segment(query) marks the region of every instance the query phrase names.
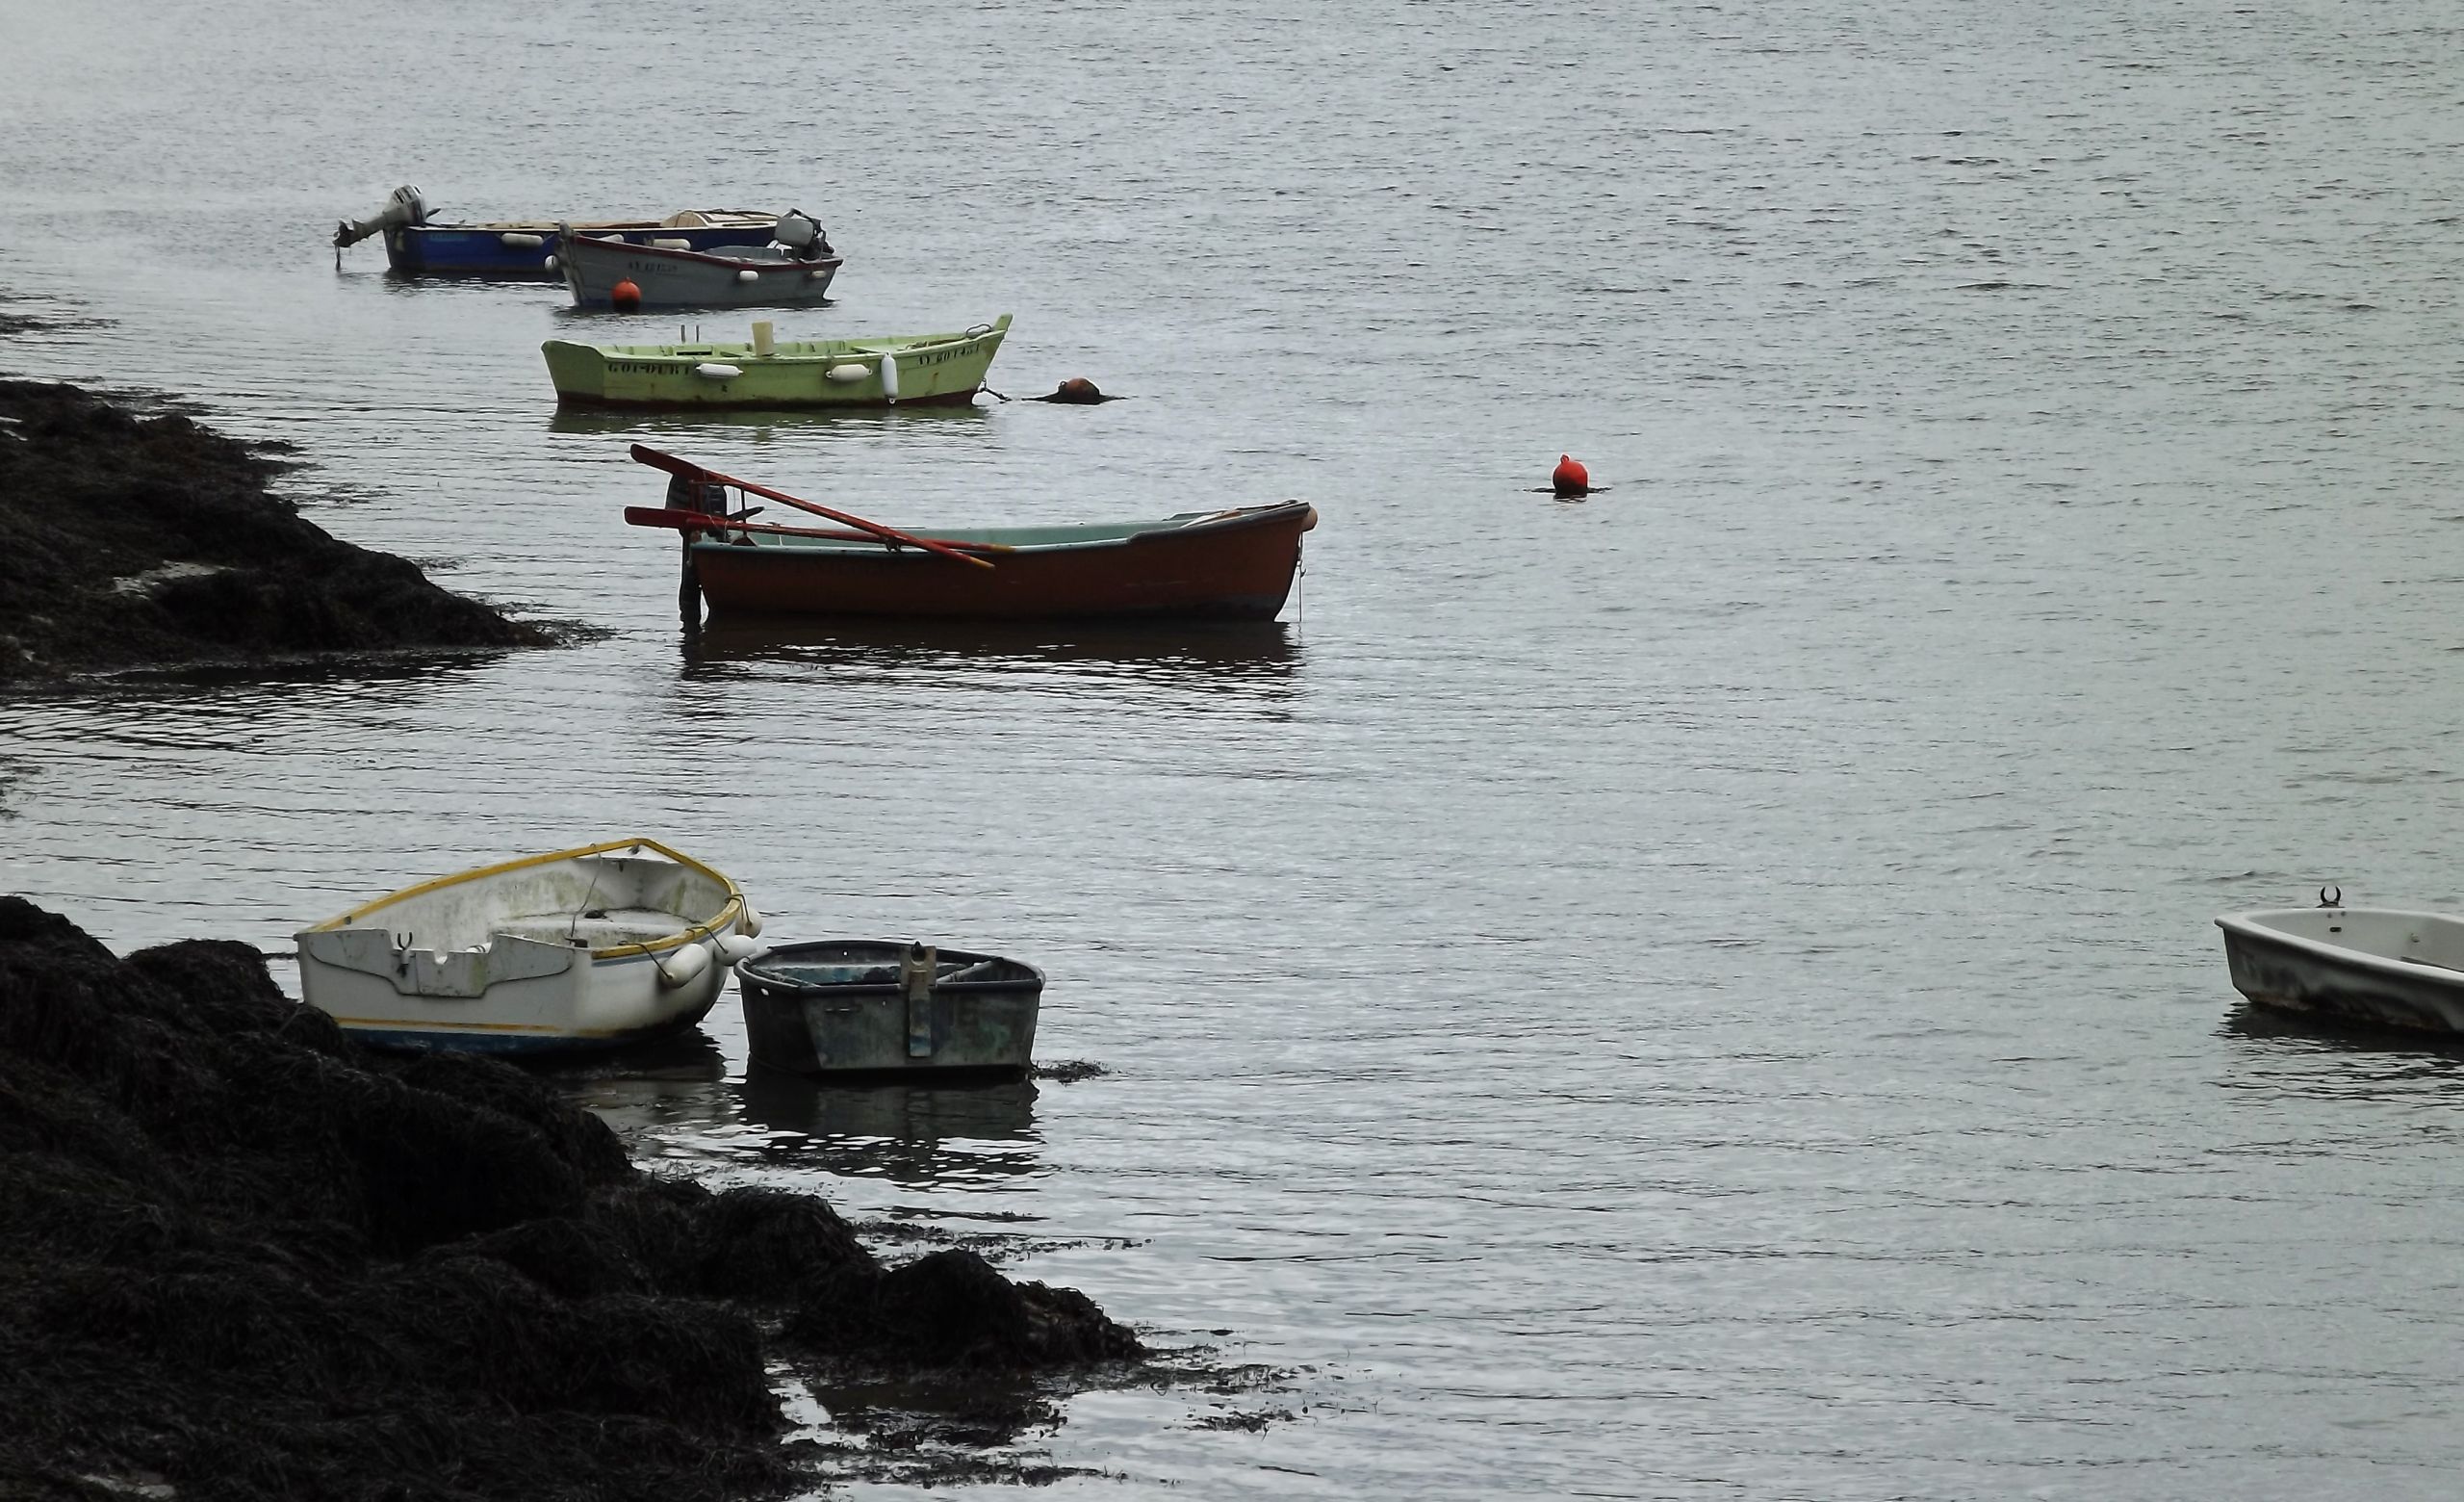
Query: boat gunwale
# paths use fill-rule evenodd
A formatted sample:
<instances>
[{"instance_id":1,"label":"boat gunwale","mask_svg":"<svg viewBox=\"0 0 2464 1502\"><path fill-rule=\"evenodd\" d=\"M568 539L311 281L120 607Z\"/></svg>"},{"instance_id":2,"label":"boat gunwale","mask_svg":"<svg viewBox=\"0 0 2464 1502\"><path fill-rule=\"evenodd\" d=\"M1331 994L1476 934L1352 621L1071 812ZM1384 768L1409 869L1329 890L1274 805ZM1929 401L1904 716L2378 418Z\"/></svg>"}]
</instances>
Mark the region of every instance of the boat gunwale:
<instances>
[{"instance_id":1,"label":"boat gunwale","mask_svg":"<svg viewBox=\"0 0 2464 1502\"><path fill-rule=\"evenodd\" d=\"M2339 963L2354 963L2394 975L2420 977L2426 971L2448 971L2463 986L2464 974L2444 966L2419 964L2367 950L2294 934L2259 921L2266 918L2328 911L2344 914L2363 914L2377 918L2426 919L2454 923L2464 923L2457 915L2426 910L2347 907L2325 909L2314 907L2249 910L2217 917L2213 921L2229 936L2283 945L2320 958L2333 959Z\"/></svg>"},{"instance_id":2,"label":"boat gunwale","mask_svg":"<svg viewBox=\"0 0 2464 1502\"><path fill-rule=\"evenodd\" d=\"M775 947L759 957L739 961L732 967L741 988L749 983L802 997L819 994L837 996L901 994L904 988L895 982L817 982L783 978L763 972L765 968L782 960L793 965L795 950L826 948L836 945L872 945L905 954L914 947L913 940L841 939L804 941ZM937 959L970 964L992 962L1026 971L1026 978L994 980L935 981L930 988L934 993L960 996L988 991L1020 991L1031 987L1039 994L1049 978L1041 967L1004 955L934 946Z\"/></svg>"},{"instance_id":3,"label":"boat gunwale","mask_svg":"<svg viewBox=\"0 0 2464 1502\"><path fill-rule=\"evenodd\" d=\"M602 249L632 255L646 254L705 262L738 269L808 272L825 268L834 271L843 266L843 257L835 254L801 259L733 257L718 253L603 239L563 228L557 232L557 253L570 259L572 247L562 243L591 244Z\"/></svg>"},{"instance_id":4,"label":"boat gunwale","mask_svg":"<svg viewBox=\"0 0 2464 1502\"><path fill-rule=\"evenodd\" d=\"M908 356L935 352L1006 335L1010 315L1004 315L993 324L981 330L910 336L910 342L873 349L842 349L837 347L862 345L867 338L897 338L901 336L853 336L847 339L781 341L770 355L757 355L752 344L716 341L697 342L693 346L671 345L621 346L592 344L576 340L552 339L542 343L543 355L552 344L590 350L604 359L619 358L635 362L673 361L685 368L707 360L743 358L775 365L815 362L860 357ZM788 349L796 343L833 347L829 352L790 353ZM693 353L674 352L688 348Z\"/></svg>"},{"instance_id":5,"label":"boat gunwale","mask_svg":"<svg viewBox=\"0 0 2464 1502\"><path fill-rule=\"evenodd\" d=\"M739 985L761 987L801 1000L816 997L896 997L904 995L904 988L895 982L834 982L785 981L765 977L748 977L738 972ZM933 994L962 997L994 993L1040 994L1045 984L1039 971L1039 978L988 981L935 982L929 989Z\"/></svg>"},{"instance_id":6,"label":"boat gunwale","mask_svg":"<svg viewBox=\"0 0 2464 1502\"><path fill-rule=\"evenodd\" d=\"M740 921L746 899L737 882L720 871L654 839L618 839L576 848L535 855L438 877L396 892L298 931L303 934L338 930L397 902L451 887L539 866L620 850L650 849L724 886L729 897L713 918L658 940L588 950L592 963L647 955L707 939L732 922Z\"/></svg>"},{"instance_id":7,"label":"boat gunwale","mask_svg":"<svg viewBox=\"0 0 2464 1502\"><path fill-rule=\"evenodd\" d=\"M1118 524L1063 524L1099 527L1110 525L1129 526L1138 530L1087 540L1010 544L983 536L969 537L964 531L921 529L919 533L961 549L993 553L996 567L999 556L1028 556L1093 552L1162 539L1176 539L1273 524L1287 518L1296 507L1307 513L1299 531L1314 530L1315 504L1295 499L1225 511L1183 513L1150 522ZM935 556L881 538L811 538L747 533L746 537L769 537L771 541L754 541L753 548L780 554L809 554L868 559L890 557L929 558ZM692 549L715 548L743 549L743 542L695 535L689 544ZM1006 529L985 529L986 533Z\"/></svg>"},{"instance_id":8,"label":"boat gunwale","mask_svg":"<svg viewBox=\"0 0 2464 1502\"><path fill-rule=\"evenodd\" d=\"M662 220L623 219L581 221L552 218L522 220L425 222L392 227L414 234L485 232L496 233L544 233L549 239L567 229L583 234L593 231L641 232L654 230L685 231L696 229L739 229L759 227L764 220L774 224L780 214L741 209L689 209L677 212L727 217L728 221L694 225L674 225Z\"/></svg>"}]
</instances>

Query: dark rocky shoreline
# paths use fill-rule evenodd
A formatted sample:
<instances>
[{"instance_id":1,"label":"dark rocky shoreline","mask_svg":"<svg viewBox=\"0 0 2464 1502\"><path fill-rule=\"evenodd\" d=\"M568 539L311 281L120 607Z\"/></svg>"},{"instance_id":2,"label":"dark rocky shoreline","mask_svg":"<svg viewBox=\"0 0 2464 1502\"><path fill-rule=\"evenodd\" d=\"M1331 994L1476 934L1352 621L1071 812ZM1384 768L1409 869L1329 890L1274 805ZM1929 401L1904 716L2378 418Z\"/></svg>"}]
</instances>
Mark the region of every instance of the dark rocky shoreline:
<instances>
[{"instance_id":1,"label":"dark rocky shoreline","mask_svg":"<svg viewBox=\"0 0 2464 1502\"><path fill-rule=\"evenodd\" d=\"M548 644L550 633L438 587L411 562L333 538L267 486L289 464L269 445L244 445L173 411L147 416L134 400L58 383L0 379L0 527L11 542L0 554L0 688L45 683L79 674L197 664L274 662L315 654L493 649Z\"/></svg>"},{"instance_id":2,"label":"dark rocky shoreline","mask_svg":"<svg viewBox=\"0 0 2464 1502\"><path fill-rule=\"evenodd\" d=\"M363 1050L323 1016L282 996L252 947L187 941L117 958L67 920L16 897L0 897L0 1496L364 1499L659 1496L672 1502L783 1495L849 1477L1037 1479L1010 1462L918 1463L917 1445L1005 1442L1075 1386L1160 1379L1137 1338L1076 1291L1007 1280L970 1250L946 1249L885 1269L822 1200L771 1188L708 1189L638 1172L605 1124L513 1066L467 1056L389 1057ZM869 1443L790 1438L775 1386L785 1372L821 1390L927 1383L941 1395L938 1427L832 1408L841 1433L874 1430Z\"/></svg>"}]
</instances>

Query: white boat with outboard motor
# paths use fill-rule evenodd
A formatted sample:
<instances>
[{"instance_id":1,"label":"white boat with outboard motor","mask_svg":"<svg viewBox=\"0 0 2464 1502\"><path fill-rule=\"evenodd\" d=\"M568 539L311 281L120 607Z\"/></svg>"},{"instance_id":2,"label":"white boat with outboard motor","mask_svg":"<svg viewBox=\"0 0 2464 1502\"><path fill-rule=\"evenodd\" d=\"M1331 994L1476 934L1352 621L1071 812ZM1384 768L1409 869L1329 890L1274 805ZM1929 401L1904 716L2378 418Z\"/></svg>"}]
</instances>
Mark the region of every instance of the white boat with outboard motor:
<instances>
[{"instance_id":1,"label":"white boat with outboard motor","mask_svg":"<svg viewBox=\"0 0 2464 1502\"><path fill-rule=\"evenodd\" d=\"M654 840L635 838L531 856L431 880L363 905L296 934L303 997L365 1044L398 1049L536 1054L604 1049L666 1035L698 1023L717 998L732 965L767 952L756 940L762 921L732 878Z\"/></svg>"},{"instance_id":2,"label":"white boat with outboard motor","mask_svg":"<svg viewBox=\"0 0 2464 1502\"><path fill-rule=\"evenodd\" d=\"M2340 889L2323 891L2317 907L2251 911L2220 917L2232 982L2240 993L2256 1005L2354 1023L2464 1035L2464 917L2428 911L2345 907Z\"/></svg>"}]
</instances>

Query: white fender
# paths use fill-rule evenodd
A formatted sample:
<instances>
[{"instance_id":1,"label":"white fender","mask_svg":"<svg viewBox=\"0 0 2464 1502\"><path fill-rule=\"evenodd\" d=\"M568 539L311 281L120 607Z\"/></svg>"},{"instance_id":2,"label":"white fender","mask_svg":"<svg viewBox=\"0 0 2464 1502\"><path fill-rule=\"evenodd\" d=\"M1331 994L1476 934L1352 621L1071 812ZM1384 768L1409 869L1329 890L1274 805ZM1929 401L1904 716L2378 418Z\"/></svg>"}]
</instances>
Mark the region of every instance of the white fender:
<instances>
[{"instance_id":1,"label":"white fender","mask_svg":"<svg viewBox=\"0 0 2464 1502\"><path fill-rule=\"evenodd\" d=\"M880 376L884 394L890 402L895 403L899 395L899 381L895 354L885 352L880 359Z\"/></svg>"},{"instance_id":2,"label":"white fender","mask_svg":"<svg viewBox=\"0 0 2464 1502\"><path fill-rule=\"evenodd\" d=\"M557 256L552 253L544 258L543 265L544 270L552 272L557 271L560 264Z\"/></svg>"},{"instance_id":3,"label":"white fender","mask_svg":"<svg viewBox=\"0 0 2464 1502\"><path fill-rule=\"evenodd\" d=\"M545 244L544 238L539 234L520 232L506 232L500 235L500 244L508 248L538 248Z\"/></svg>"},{"instance_id":4,"label":"white fender","mask_svg":"<svg viewBox=\"0 0 2464 1502\"><path fill-rule=\"evenodd\" d=\"M731 380L744 374L739 366L719 362L704 362L694 366L694 374L704 378L719 381Z\"/></svg>"},{"instance_id":5,"label":"white fender","mask_svg":"<svg viewBox=\"0 0 2464 1502\"><path fill-rule=\"evenodd\" d=\"M662 987L671 989L680 988L692 982L707 970L711 958L709 949L695 942L654 959Z\"/></svg>"},{"instance_id":6,"label":"white fender","mask_svg":"<svg viewBox=\"0 0 2464 1502\"><path fill-rule=\"evenodd\" d=\"M757 282L760 276L757 270L750 268L739 269L736 274L737 281L741 284L750 284Z\"/></svg>"},{"instance_id":7,"label":"white fender","mask_svg":"<svg viewBox=\"0 0 2464 1502\"><path fill-rule=\"evenodd\" d=\"M742 903L741 916L738 926L741 933L748 937L757 936L762 931L764 920L747 900Z\"/></svg>"},{"instance_id":8,"label":"white fender","mask_svg":"<svg viewBox=\"0 0 2464 1502\"><path fill-rule=\"evenodd\" d=\"M807 272L808 280L826 280L832 273L833 268L816 268Z\"/></svg>"},{"instance_id":9,"label":"white fender","mask_svg":"<svg viewBox=\"0 0 2464 1502\"><path fill-rule=\"evenodd\" d=\"M872 374L867 367L858 364L846 363L828 367L824 373L825 379L838 383L851 383L862 380Z\"/></svg>"},{"instance_id":10,"label":"white fender","mask_svg":"<svg viewBox=\"0 0 2464 1502\"><path fill-rule=\"evenodd\" d=\"M676 237L659 237L651 239L647 243L651 247L674 250L689 250L693 248L691 241L687 238Z\"/></svg>"},{"instance_id":11,"label":"white fender","mask_svg":"<svg viewBox=\"0 0 2464 1502\"><path fill-rule=\"evenodd\" d=\"M758 959L770 952L769 946L742 934L721 935L716 942L719 964L732 966L747 960Z\"/></svg>"}]
</instances>

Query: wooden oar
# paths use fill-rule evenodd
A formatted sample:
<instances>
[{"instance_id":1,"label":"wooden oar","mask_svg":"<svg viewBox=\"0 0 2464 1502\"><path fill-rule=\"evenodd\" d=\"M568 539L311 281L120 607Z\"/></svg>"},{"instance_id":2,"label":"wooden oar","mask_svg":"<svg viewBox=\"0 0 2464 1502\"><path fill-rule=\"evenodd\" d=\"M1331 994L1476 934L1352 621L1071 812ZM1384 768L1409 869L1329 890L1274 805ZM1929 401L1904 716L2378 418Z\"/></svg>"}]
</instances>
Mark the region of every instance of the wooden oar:
<instances>
[{"instance_id":1,"label":"wooden oar","mask_svg":"<svg viewBox=\"0 0 2464 1502\"><path fill-rule=\"evenodd\" d=\"M732 520L711 513L702 513L669 507L626 506L623 518L630 525L691 531L742 531L789 536L884 543L884 538L862 531L814 529ZM1012 545L958 539L918 539L919 543L929 542L951 548L995 552L1015 552Z\"/></svg>"},{"instance_id":2,"label":"wooden oar","mask_svg":"<svg viewBox=\"0 0 2464 1502\"><path fill-rule=\"evenodd\" d=\"M728 476L636 443L630 450L632 459L682 478L728 485L853 527L886 541L915 547L962 562L986 568L994 567L990 561L957 550L948 544L914 536L865 519L770 488Z\"/></svg>"}]
</instances>

